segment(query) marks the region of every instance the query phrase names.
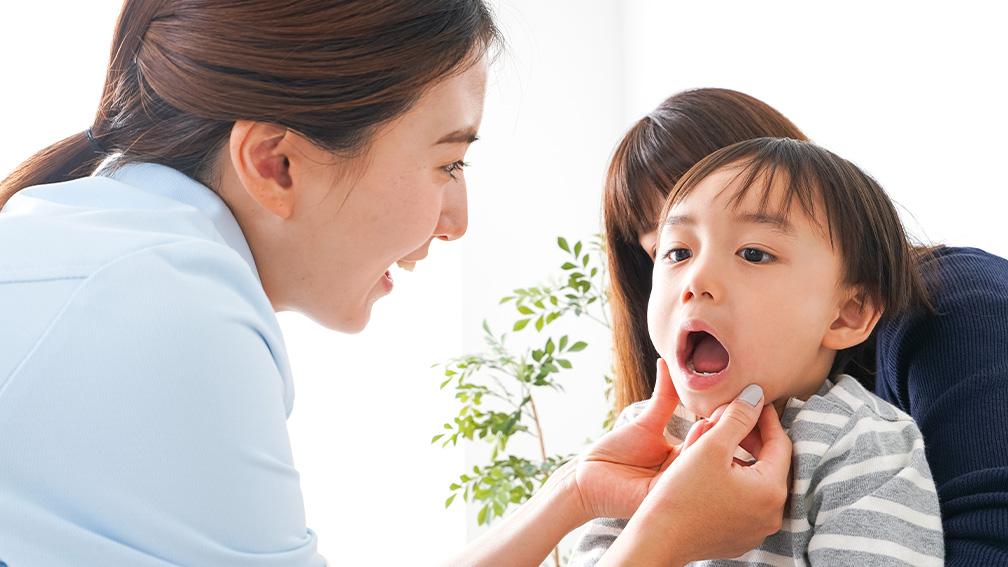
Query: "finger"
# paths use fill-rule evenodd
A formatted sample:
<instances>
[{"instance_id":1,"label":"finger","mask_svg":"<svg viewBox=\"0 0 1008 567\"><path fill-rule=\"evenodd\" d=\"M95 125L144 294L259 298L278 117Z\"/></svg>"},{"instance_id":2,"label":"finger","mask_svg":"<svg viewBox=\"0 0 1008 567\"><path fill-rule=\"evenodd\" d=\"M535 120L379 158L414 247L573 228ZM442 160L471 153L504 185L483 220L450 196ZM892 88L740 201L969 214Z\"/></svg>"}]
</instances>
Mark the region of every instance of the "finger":
<instances>
[{"instance_id":1,"label":"finger","mask_svg":"<svg viewBox=\"0 0 1008 567\"><path fill-rule=\"evenodd\" d=\"M761 468L782 478L786 478L791 462L792 443L781 425L778 417L772 405L763 408L758 420L758 425L762 442L757 464Z\"/></svg>"},{"instance_id":2,"label":"finger","mask_svg":"<svg viewBox=\"0 0 1008 567\"><path fill-rule=\"evenodd\" d=\"M721 416L727 408L729 404L725 404L715 409L715 410L712 414L708 419L712 424L717 423Z\"/></svg>"},{"instance_id":3,"label":"finger","mask_svg":"<svg viewBox=\"0 0 1008 567\"><path fill-rule=\"evenodd\" d=\"M635 422L649 429L659 427L664 428L672 416L679 402L679 398L672 381L667 365L664 360L659 358L657 362L657 371L655 388L649 403Z\"/></svg>"},{"instance_id":4,"label":"finger","mask_svg":"<svg viewBox=\"0 0 1008 567\"><path fill-rule=\"evenodd\" d=\"M683 443L682 450L686 449L694 443L713 426L713 423L705 419L701 419L696 422L691 427Z\"/></svg>"},{"instance_id":5,"label":"finger","mask_svg":"<svg viewBox=\"0 0 1008 567\"><path fill-rule=\"evenodd\" d=\"M763 406L763 393L761 388L754 384L745 388L734 401L730 403L713 427L704 437L724 447L734 449L755 428ZM778 421L777 428L781 429Z\"/></svg>"},{"instance_id":6,"label":"finger","mask_svg":"<svg viewBox=\"0 0 1008 567\"><path fill-rule=\"evenodd\" d=\"M758 458L763 445L762 437L759 425L758 425L740 442L740 446L751 455L756 458Z\"/></svg>"}]
</instances>

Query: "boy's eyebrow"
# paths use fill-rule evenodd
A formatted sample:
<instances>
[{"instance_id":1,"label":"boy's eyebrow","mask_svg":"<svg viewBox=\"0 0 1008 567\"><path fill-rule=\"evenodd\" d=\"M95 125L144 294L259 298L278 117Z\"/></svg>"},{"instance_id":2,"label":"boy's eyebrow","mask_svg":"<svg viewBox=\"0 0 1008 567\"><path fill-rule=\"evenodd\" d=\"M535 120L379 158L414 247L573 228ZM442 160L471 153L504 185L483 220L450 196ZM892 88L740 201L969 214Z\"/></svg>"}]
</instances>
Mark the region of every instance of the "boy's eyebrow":
<instances>
[{"instance_id":1,"label":"boy's eyebrow","mask_svg":"<svg viewBox=\"0 0 1008 567\"><path fill-rule=\"evenodd\" d=\"M736 215L736 220L746 223L770 225L773 230L787 236L792 236L796 233L793 225L785 216L769 214L764 212L749 212Z\"/></svg>"},{"instance_id":2,"label":"boy's eyebrow","mask_svg":"<svg viewBox=\"0 0 1008 567\"><path fill-rule=\"evenodd\" d=\"M477 129L474 127L466 127L447 134L437 141L434 145L447 144L471 144L478 140Z\"/></svg>"},{"instance_id":3,"label":"boy's eyebrow","mask_svg":"<svg viewBox=\"0 0 1008 567\"><path fill-rule=\"evenodd\" d=\"M736 222L752 224L757 224L768 225L775 231L787 236L793 236L795 233L795 229L792 223L785 217L781 215L775 215L763 212L748 212L734 215ZM663 229L673 226L692 226L696 224L695 218L690 215L669 215L663 223L662 228Z\"/></svg>"},{"instance_id":4,"label":"boy's eyebrow","mask_svg":"<svg viewBox=\"0 0 1008 567\"><path fill-rule=\"evenodd\" d=\"M663 229L672 226L689 225L691 226L696 224L695 219L689 215L669 215L665 220L662 226Z\"/></svg>"}]
</instances>

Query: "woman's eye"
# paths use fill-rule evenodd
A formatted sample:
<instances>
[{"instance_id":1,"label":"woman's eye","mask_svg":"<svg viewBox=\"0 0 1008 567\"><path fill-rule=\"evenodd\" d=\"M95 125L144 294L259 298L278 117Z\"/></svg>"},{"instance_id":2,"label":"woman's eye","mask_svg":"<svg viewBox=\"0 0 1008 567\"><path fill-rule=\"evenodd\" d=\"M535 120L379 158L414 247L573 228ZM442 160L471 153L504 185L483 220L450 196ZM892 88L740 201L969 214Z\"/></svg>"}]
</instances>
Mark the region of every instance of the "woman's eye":
<instances>
[{"instance_id":1,"label":"woman's eye","mask_svg":"<svg viewBox=\"0 0 1008 567\"><path fill-rule=\"evenodd\" d=\"M683 248L675 248L665 253L665 258L674 263L681 262L688 259L692 257L692 253L689 249Z\"/></svg>"},{"instance_id":2,"label":"woman's eye","mask_svg":"<svg viewBox=\"0 0 1008 567\"><path fill-rule=\"evenodd\" d=\"M753 248L744 248L738 253L742 258L748 262L756 264L770 263L776 260L776 258L767 252Z\"/></svg>"},{"instance_id":3,"label":"woman's eye","mask_svg":"<svg viewBox=\"0 0 1008 567\"><path fill-rule=\"evenodd\" d=\"M462 172L463 168L468 166L469 164L461 160L459 160L448 165L443 167L443 169L453 180L457 180L457 174Z\"/></svg>"}]
</instances>

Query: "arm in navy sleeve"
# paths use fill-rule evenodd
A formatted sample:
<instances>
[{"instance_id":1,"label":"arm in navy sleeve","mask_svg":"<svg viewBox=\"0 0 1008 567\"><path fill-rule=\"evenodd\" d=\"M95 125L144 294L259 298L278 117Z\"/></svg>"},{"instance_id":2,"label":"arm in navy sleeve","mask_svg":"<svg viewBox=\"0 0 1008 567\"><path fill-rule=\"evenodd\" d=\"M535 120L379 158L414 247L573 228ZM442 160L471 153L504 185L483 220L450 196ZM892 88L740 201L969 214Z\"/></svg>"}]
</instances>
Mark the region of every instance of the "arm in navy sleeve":
<instances>
[{"instance_id":1,"label":"arm in navy sleeve","mask_svg":"<svg viewBox=\"0 0 1008 567\"><path fill-rule=\"evenodd\" d=\"M878 337L876 394L912 415L924 435L926 454L938 489L946 541L946 564L950 566L983 565L1008 565L1008 439L1008 260L972 248L943 248L924 264L937 315L927 314L889 322L880 328Z\"/></svg>"}]
</instances>

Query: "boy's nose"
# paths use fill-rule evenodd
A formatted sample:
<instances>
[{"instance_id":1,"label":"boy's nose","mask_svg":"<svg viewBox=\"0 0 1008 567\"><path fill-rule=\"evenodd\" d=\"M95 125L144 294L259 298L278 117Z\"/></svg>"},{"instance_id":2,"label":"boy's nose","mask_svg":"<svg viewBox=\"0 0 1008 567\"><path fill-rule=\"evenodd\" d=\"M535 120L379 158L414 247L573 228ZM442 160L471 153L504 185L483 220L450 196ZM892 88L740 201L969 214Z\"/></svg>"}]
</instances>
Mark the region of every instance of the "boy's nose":
<instances>
[{"instance_id":1,"label":"boy's nose","mask_svg":"<svg viewBox=\"0 0 1008 567\"><path fill-rule=\"evenodd\" d=\"M688 302L699 300L719 301L723 298L724 292L722 281L723 269L707 258L694 258L688 277L683 288L681 301Z\"/></svg>"}]
</instances>

